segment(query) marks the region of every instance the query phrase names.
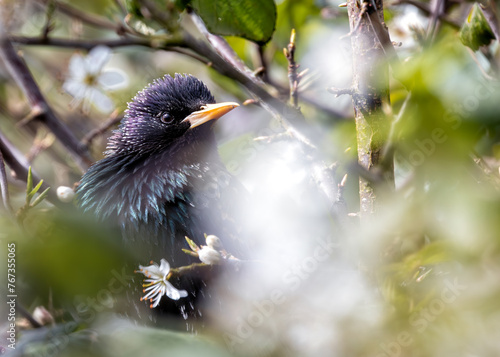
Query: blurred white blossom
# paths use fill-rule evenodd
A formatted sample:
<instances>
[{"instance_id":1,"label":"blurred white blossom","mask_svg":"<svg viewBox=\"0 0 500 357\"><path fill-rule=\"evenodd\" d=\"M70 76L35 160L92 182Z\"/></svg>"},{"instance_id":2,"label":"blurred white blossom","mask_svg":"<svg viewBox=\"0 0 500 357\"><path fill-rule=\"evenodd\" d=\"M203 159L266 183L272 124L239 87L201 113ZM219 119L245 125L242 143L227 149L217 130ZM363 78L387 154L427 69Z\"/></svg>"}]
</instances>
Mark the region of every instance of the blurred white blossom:
<instances>
[{"instance_id":1,"label":"blurred white blossom","mask_svg":"<svg viewBox=\"0 0 500 357\"><path fill-rule=\"evenodd\" d=\"M144 281L143 287L145 288L143 291L146 295L141 298L141 301L146 300L150 300L151 304L150 307L154 308L158 306L162 297L165 295L171 299L176 300L187 296L187 291L177 289L169 282L167 278L170 272L170 265L165 259L161 259L161 263L160 266L152 261L152 265L146 266L139 265L139 272L148 277Z\"/></svg>"},{"instance_id":2,"label":"blurred white blossom","mask_svg":"<svg viewBox=\"0 0 500 357\"><path fill-rule=\"evenodd\" d=\"M219 264L223 258L219 250L222 249L222 244L220 240L217 236L213 235L208 235L206 238L207 245L202 246L198 253L199 258L203 263L208 264Z\"/></svg>"},{"instance_id":3,"label":"blurred white blossom","mask_svg":"<svg viewBox=\"0 0 500 357\"><path fill-rule=\"evenodd\" d=\"M75 195L75 193L73 189L69 187L65 186L59 186L57 189L57 196L60 201L67 203L72 202Z\"/></svg>"},{"instance_id":4,"label":"blurred white blossom","mask_svg":"<svg viewBox=\"0 0 500 357\"><path fill-rule=\"evenodd\" d=\"M43 306L37 306L34 311L32 315L33 319L43 326L43 325L52 324L54 323L54 319L51 313Z\"/></svg>"},{"instance_id":5,"label":"blurred white blossom","mask_svg":"<svg viewBox=\"0 0 500 357\"><path fill-rule=\"evenodd\" d=\"M74 102L77 105L83 102L83 110L88 111L90 103L94 104L99 111L107 113L111 112L114 108L114 104L104 92L124 88L128 83L128 77L124 72L116 68L104 70L104 66L108 61L111 55L111 51L108 47L102 46L97 46L90 51L85 57L78 53L72 56L70 60L68 77L62 86L64 90L74 97Z\"/></svg>"}]
</instances>

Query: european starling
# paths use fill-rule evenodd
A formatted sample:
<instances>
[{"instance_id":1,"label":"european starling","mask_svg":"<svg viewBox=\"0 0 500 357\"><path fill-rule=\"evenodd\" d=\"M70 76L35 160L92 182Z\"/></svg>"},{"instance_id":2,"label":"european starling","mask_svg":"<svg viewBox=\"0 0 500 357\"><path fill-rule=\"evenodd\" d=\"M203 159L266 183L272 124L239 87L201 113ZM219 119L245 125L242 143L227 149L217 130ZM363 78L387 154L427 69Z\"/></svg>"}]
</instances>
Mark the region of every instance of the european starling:
<instances>
[{"instance_id":1,"label":"european starling","mask_svg":"<svg viewBox=\"0 0 500 357\"><path fill-rule=\"evenodd\" d=\"M204 244L204 234L213 234L219 237L227 250L236 255L237 246L237 229L231 217L231 203L241 187L227 171L219 156L212 127L213 121L238 106L237 103L215 103L214 97L203 83L193 76L176 74L175 77L165 76L155 81L137 94L129 104L124 118L119 127L108 140L107 150L103 159L95 163L83 176L77 190L78 203L84 211L93 213L99 220L119 226L126 243L139 250L144 264L151 260L158 262L165 257L173 267L194 261L182 252L180 248L187 248L185 235L199 244Z\"/></svg>"}]
</instances>

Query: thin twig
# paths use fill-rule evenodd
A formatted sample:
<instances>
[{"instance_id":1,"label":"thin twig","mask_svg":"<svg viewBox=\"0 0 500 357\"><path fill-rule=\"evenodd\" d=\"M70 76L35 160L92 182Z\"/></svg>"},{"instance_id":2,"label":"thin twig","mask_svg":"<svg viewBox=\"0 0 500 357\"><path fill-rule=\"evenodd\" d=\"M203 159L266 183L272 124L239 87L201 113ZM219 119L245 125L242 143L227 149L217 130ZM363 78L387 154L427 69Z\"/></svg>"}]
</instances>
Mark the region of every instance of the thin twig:
<instances>
[{"instance_id":1,"label":"thin twig","mask_svg":"<svg viewBox=\"0 0 500 357\"><path fill-rule=\"evenodd\" d=\"M441 22L440 21L441 16L445 11L446 0L431 0L430 5L431 10L429 23L428 25L426 37L428 42L431 43L433 42L439 30Z\"/></svg>"},{"instance_id":2,"label":"thin twig","mask_svg":"<svg viewBox=\"0 0 500 357\"><path fill-rule=\"evenodd\" d=\"M299 109L298 106L298 94L299 78L297 74L297 70L299 66L295 61L295 51L296 47L295 42L296 34L295 29L292 29L289 43L286 48L283 49L286 58L288 62L288 70L289 88L290 92L289 96L291 104L295 109Z\"/></svg>"},{"instance_id":3,"label":"thin twig","mask_svg":"<svg viewBox=\"0 0 500 357\"><path fill-rule=\"evenodd\" d=\"M257 57L259 64L254 67L263 69L262 70L258 72L260 73L254 75L261 77L264 82L269 83L268 64L265 55L264 46L260 45L256 45L257 49Z\"/></svg>"},{"instance_id":4,"label":"thin twig","mask_svg":"<svg viewBox=\"0 0 500 357\"><path fill-rule=\"evenodd\" d=\"M394 150L394 144L396 133L396 127L406 112L408 105L412 95L412 92L409 92L404 101L396 117L393 119L386 143L382 152L382 161L388 158L392 159Z\"/></svg>"},{"instance_id":5,"label":"thin twig","mask_svg":"<svg viewBox=\"0 0 500 357\"><path fill-rule=\"evenodd\" d=\"M212 64L209 60L202 56L201 56L194 52L188 49L180 47L170 47L169 46L168 51L175 52L185 55L194 59L210 67Z\"/></svg>"},{"instance_id":6,"label":"thin twig","mask_svg":"<svg viewBox=\"0 0 500 357\"><path fill-rule=\"evenodd\" d=\"M335 95L335 97L338 97L342 95L347 95L352 96L356 93L355 92L353 88L347 88L341 89L333 87L329 87L331 88L327 88L327 91Z\"/></svg>"},{"instance_id":7,"label":"thin twig","mask_svg":"<svg viewBox=\"0 0 500 357\"><path fill-rule=\"evenodd\" d=\"M206 274L212 270L214 266L209 264L201 263L194 263L187 266L180 266L182 267L173 268L170 270L168 278L175 278L185 276L199 276L202 274Z\"/></svg>"},{"instance_id":8,"label":"thin twig","mask_svg":"<svg viewBox=\"0 0 500 357\"><path fill-rule=\"evenodd\" d=\"M49 34L54 28L53 18L55 7L54 1L50 1L47 6L46 13L45 25L44 25L42 30L41 37L44 38L48 37Z\"/></svg>"},{"instance_id":9,"label":"thin twig","mask_svg":"<svg viewBox=\"0 0 500 357\"><path fill-rule=\"evenodd\" d=\"M40 107L35 107L23 118L16 123L16 127L20 128L35 120L40 118L44 113L43 112Z\"/></svg>"},{"instance_id":10,"label":"thin twig","mask_svg":"<svg viewBox=\"0 0 500 357\"><path fill-rule=\"evenodd\" d=\"M133 38L129 37L120 39L106 40L108 39L100 40L82 40L61 38L47 37L49 38L34 37L12 36L11 38L12 42L25 45L42 45L67 48L78 48L88 50L100 45L103 45L111 48L129 46L144 46L153 48L159 46L154 46L151 41L143 39ZM165 42L160 42L161 46L169 45L168 40L166 44ZM179 45L179 43L174 43L171 45Z\"/></svg>"},{"instance_id":11,"label":"thin twig","mask_svg":"<svg viewBox=\"0 0 500 357\"><path fill-rule=\"evenodd\" d=\"M111 115L102 125L89 132L88 134L83 137L80 144L88 148L93 140L98 136L102 135L104 133L111 127L119 122L123 119L123 115L118 115L118 111L114 111Z\"/></svg>"},{"instance_id":12,"label":"thin twig","mask_svg":"<svg viewBox=\"0 0 500 357\"><path fill-rule=\"evenodd\" d=\"M10 198L8 190L8 185L6 172L5 168L5 164L2 153L0 150L0 187L2 198L3 204L7 211L10 215L13 215L13 212L12 207L10 203Z\"/></svg>"},{"instance_id":13,"label":"thin twig","mask_svg":"<svg viewBox=\"0 0 500 357\"><path fill-rule=\"evenodd\" d=\"M41 139L39 136L39 132L38 132L33 144L28 153L26 156L28 162L32 163L37 156L43 151L50 147L54 142L55 140L55 136L51 133L45 133L45 134Z\"/></svg>"},{"instance_id":14,"label":"thin twig","mask_svg":"<svg viewBox=\"0 0 500 357\"><path fill-rule=\"evenodd\" d=\"M267 144L273 143L281 141L289 141L295 139L289 131L284 131L282 132L268 136L261 136L253 138L253 141L262 142L266 143Z\"/></svg>"}]
</instances>

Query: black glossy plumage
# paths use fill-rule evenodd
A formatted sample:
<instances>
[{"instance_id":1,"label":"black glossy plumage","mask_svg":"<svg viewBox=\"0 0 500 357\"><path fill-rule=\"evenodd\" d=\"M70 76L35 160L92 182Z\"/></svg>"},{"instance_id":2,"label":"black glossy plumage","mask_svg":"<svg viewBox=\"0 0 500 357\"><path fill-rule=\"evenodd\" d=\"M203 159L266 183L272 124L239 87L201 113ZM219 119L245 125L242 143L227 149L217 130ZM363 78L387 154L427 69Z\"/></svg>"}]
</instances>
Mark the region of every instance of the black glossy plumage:
<instances>
[{"instance_id":1,"label":"black glossy plumage","mask_svg":"<svg viewBox=\"0 0 500 357\"><path fill-rule=\"evenodd\" d=\"M130 103L120 126L109 139L105 158L95 163L83 176L77 190L78 204L84 211L93 213L99 219L105 222L118 225L126 242L134 244L143 259L140 263L145 265L151 259L159 262L159 258L165 258L174 266L193 262L192 258L181 252L181 248L186 247L184 236L188 236L199 244L204 244L204 233L217 235L228 249L238 250L236 226L230 217L231 206L240 189L219 158L211 121L191 129L189 123L182 121L191 113L199 110L203 105L216 102L208 89L200 80L188 75L177 75L173 78L168 75L155 81L136 95Z\"/></svg>"}]
</instances>

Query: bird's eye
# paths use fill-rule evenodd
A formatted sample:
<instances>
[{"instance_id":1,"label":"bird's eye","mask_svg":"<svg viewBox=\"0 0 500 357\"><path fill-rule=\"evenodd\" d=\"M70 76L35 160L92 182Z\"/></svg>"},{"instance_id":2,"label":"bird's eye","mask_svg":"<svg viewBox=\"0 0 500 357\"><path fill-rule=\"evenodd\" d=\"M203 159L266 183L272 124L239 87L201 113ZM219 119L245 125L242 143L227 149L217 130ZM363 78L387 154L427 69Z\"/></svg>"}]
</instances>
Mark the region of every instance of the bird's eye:
<instances>
[{"instance_id":1,"label":"bird's eye","mask_svg":"<svg viewBox=\"0 0 500 357\"><path fill-rule=\"evenodd\" d=\"M162 113L160 117L161 122L165 124L171 124L173 120L173 117L168 113Z\"/></svg>"}]
</instances>

